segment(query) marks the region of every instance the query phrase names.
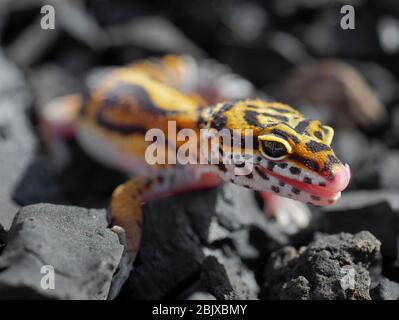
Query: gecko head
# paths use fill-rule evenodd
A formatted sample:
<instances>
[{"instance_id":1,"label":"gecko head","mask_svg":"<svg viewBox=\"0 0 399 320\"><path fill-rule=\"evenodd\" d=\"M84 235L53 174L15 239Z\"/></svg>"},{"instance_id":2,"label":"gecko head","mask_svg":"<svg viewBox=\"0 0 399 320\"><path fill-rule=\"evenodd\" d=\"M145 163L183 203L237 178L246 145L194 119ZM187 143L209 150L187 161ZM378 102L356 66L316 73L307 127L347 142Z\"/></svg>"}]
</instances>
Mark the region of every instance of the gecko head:
<instances>
[{"instance_id":1,"label":"gecko head","mask_svg":"<svg viewBox=\"0 0 399 320\"><path fill-rule=\"evenodd\" d=\"M247 164L252 164L252 170L249 174L233 175L231 171L220 172L221 176L234 183L261 191L269 191L281 196L320 206L334 204L340 197L342 191L349 185L350 175L349 166L338 159L331 147L334 132L332 128L326 125L322 125L319 120L305 119L299 112L285 104L267 102L260 100L245 100L236 103L228 108L221 108L216 110L222 110L226 126L230 129L243 127L251 129L252 142L249 146L241 144L241 150ZM242 157L238 161L234 162L231 168L242 167ZM223 145L219 145L221 153L226 153Z\"/></svg>"}]
</instances>

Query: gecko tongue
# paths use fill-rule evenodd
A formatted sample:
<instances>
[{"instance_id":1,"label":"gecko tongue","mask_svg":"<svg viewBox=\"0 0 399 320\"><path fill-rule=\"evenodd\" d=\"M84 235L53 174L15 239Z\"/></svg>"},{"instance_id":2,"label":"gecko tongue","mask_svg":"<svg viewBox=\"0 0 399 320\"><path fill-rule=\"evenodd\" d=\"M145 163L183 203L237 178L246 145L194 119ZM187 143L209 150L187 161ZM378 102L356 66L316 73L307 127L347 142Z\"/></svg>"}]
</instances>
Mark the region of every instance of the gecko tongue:
<instances>
[{"instance_id":1,"label":"gecko tongue","mask_svg":"<svg viewBox=\"0 0 399 320\"><path fill-rule=\"evenodd\" d=\"M349 183L351 175L349 165L346 164L341 167L336 173L332 181L327 182L325 186L314 185L302 182L297 180L282 176L263 168L267 173L292 186L299 189L304 191L310 194L324 198L333 199L337 197L337 195L347 187Z\"/></svg>"}]
</instances>

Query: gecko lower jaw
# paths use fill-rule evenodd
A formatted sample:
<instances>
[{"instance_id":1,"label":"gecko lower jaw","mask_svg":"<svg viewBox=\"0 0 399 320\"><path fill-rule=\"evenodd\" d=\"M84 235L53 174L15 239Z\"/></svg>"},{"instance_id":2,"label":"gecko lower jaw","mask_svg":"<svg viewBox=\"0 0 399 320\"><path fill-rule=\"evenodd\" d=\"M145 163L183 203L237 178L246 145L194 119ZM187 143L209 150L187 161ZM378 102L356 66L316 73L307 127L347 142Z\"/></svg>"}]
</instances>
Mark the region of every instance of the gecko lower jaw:
<instances>
[{"instance_id":1,"label":"gecko lower jaw","mask_svg":"<svg viewBox=\"0 0 399 320\"><path fill-rule=\"evenodd\" d=\"M284 176L271 171L266 168L259 166L259 168L267 174L276 178L279 180L313 196L324 199L329 200L331 204L338 200L341 196L341 192L348 186L350 179L351 175L349 165L345 164L340 167L335 174L333 179L329 181L326 181L326 185L324 186L309 184L302 181L297 180L290 178Z\"/></svg>"}]
</instances>

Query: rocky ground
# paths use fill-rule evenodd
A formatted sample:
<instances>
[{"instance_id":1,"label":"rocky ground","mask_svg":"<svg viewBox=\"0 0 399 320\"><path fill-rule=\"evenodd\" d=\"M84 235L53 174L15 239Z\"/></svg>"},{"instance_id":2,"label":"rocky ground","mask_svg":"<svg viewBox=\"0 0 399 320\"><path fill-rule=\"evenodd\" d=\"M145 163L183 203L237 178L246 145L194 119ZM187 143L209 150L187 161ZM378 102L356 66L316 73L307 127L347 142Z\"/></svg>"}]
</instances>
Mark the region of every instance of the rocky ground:
<instances>
[{"instance_id":1,"label":"rocky ground","mask_svg":"<svg viewBox=\"0 0 399 320\"><path fill-rule=\"evenodd\" d=\"M335 128L334 148L344 161L350 163L353 176L349 189L338 204L329 208L313 208L309 226L296 231L265 217L255 193L229 184L214 189L191 193L146 204L144 210L143 239L135 267L117 299L399 299L399 260L398 253L399 213L399 100L398 92L399 6L392 1L353 1L356 9L356 30L346 31L339 28L339 7L352 1L331 1L330 5L317 1L222 1L163 2L157 1L70 1L56 7L57 29L45 32L39 28L41 1L5 1L0 11L0 298L85 299L106 299L124 248L109 227L105 210L112 190L126 178L125 174L107 169L89 159L73 140L66 145L72 157L63 167L55 167L39 134L37 110L54 97L83 90L84 75L95 66L123 64L139 58L171 52L210 56L230 66L269 95L297 106L309 117L321 119ZM54 290L42 290L43 265L53 265L56 274Z\"/></svg>"}]
</instances>

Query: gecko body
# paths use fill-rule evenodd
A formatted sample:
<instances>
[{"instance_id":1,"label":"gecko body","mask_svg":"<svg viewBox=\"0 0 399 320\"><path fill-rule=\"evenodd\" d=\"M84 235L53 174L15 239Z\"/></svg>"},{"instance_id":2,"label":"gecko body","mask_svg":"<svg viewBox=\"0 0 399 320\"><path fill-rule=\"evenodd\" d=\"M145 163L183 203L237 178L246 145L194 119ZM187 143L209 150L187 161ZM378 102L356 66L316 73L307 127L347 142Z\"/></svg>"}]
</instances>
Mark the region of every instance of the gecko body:
<instances>
[{"instance_id":1,"label":"gecko body","mask_svg":"<svg viewBox=\"0 0 399 320\"><path fill-rule=\"evenodd\" d=\"M71 105L70 101L75 99L76 118L71 126L84 150L103 163L129 172L136 177L116 189L111 202L110 208L115 224L124 227L129 246L136 253L140 237L141 206L142 200L150 200L177 190L188 190L216 185L220 179L248 188L312 204L323 206L335 203L350 181L350 168L338 159L331 147L334 130L318 120L307 119L299 112L288 105L247 96L254 96L254 91L249 83L219 66L208 62L200 63L190 57L169 55L161 58L140 61L127 66L106 70L93 77L87 97L63 98L54 105ZM252 142L249 146L243 143L227 149L223 141L218 140L217 151L222 160L217 163L196 164L157 164L149 165L145 158L145 152L151 142L145 141L146 132L156 127L167 134L169 121L175 122L177 130L190 129L196 134L195 156L200 156L201 129L229 130L240 129L243 133L240 139L245 140L245 129L250 129ZM61 125L62 121L48 111L43 117L49 128L69 127ZM244 175L236 175L237 170L250 163L254 170Z\"/></svg>"}]
</instances>

